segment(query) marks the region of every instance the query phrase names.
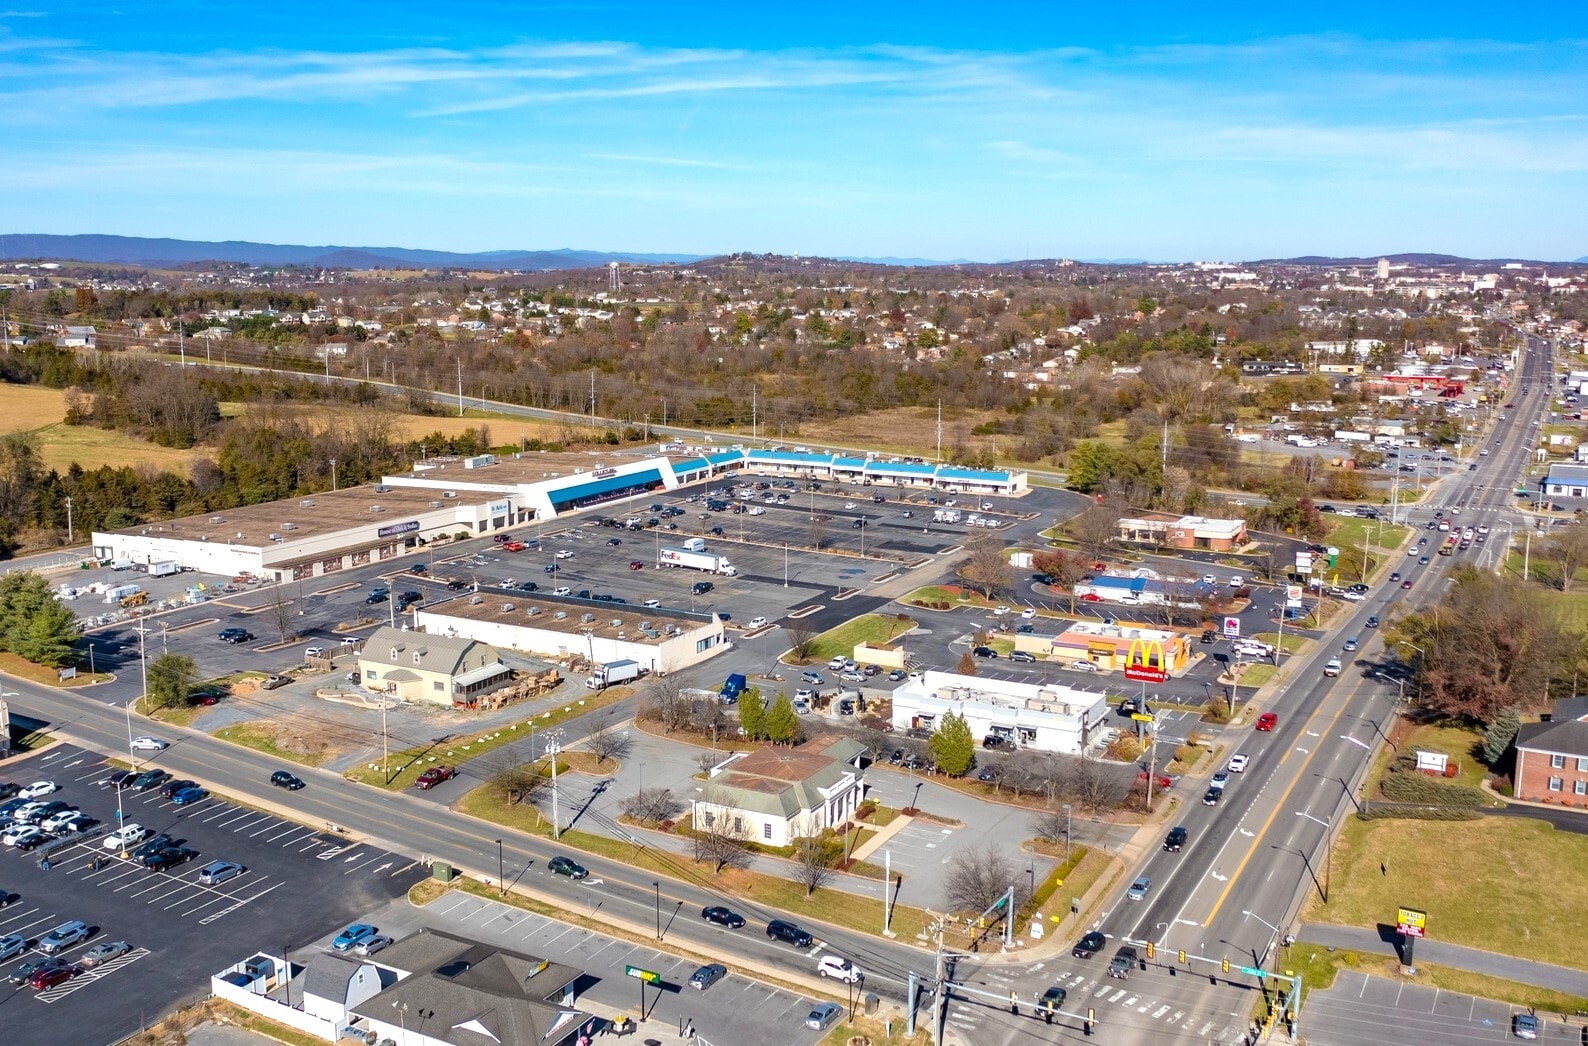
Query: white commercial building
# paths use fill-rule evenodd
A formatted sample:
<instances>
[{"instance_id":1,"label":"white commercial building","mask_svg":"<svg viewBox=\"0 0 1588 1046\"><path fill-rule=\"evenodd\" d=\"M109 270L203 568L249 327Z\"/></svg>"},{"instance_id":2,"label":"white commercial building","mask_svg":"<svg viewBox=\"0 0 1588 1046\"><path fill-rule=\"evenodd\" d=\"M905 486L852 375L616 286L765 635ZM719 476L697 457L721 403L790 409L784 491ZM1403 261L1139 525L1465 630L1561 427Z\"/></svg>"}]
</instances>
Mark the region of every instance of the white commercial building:
<instances>
[{"instance_id":1,"label":"white commercial building","mask_svg":"<svg viewBox=\"0 0 1588 1046\"><path fill-rule=\"evenodd\" d=\"M1110 712L1103 693L1080 690L1058 684L1038 685L934 671L911 678L892 693L892 724L895 730L921 729L935 730L946 713L963 715L974 737L998 736L1024 749L1080 755Z\"/></svg>"},{"instance_id":2,"label":"white commercial building","mask_svg":"<svg viewBox=\"0 0 1588 1046\"><path fill-rule=\"evenodd\" d=\"M414 627L437 636L464 637L499 648L529 653L552 659L574 656L599 664L625 660L636 661L646 672L666 674L697 664L729 648L722 619L713 612L699 613L511 590L484 589L420 607L414 613Z\"/></svg>"}]
</instances>

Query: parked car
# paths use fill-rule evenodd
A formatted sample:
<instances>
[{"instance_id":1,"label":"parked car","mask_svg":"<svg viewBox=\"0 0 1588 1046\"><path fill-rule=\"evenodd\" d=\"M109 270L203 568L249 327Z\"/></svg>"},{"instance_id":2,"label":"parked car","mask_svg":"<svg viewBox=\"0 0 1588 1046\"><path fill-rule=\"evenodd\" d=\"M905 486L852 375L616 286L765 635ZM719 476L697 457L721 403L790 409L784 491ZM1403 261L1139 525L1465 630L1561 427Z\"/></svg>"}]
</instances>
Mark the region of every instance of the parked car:
<instances>
[{"instance_id":1,"label":"parked car","mask_svg":"<svg viewBox=\"0 0 1588 1046\"><path fill-rule=\"evenodd\" d=\"M844 1009L833 1002L822 1002L814 1005L805 1018L805 1026L811 1030L823 1031L830 1027L839 1017Z\"/></svg>"},{"instance_id":2,"label":"parked car","mask_svg":"<svg viewBox=\"0 0 1588 1046\"><path fill-rule=\"evenodd\" d=\"M372 924L356 923L350 925L338 934L333 940L331 944L332 949L336 951L348 951L360 942L376 935L379 931Z\"/></svg>"},{"instance_id":3,"label":"parked car","mask_svg":"<svg viewBox=\"0 0 1588 1046\"><path fill-rule=\"evenodd\" d=\"M156 851L142 858L143 865L150 871L164 871L190 860L198 855L198 851L187 847L175 846L169 846Z\"/></svg>"},{"instance_id":4,"label":"parked car","mask_svg":"<svg viewBox=\"0 0 1588 1046\"><path fill-rule=\"evenodd\" d=\"M237 862L218 860L211 862L199 870L197 877L197 883L208 886L216 886L244 873L246 868Z\"/></svg>"},{"instance_id":5,"label":"parked car","mask_svg":"<svg viewBox=\"0 0 1588 1046\"><path fill-rule=\"evenodd\" d=\"M554 874L563 875L575 880L582 880L588 876L588 869L567 857L560 854L551 858L548 862L548 870Z\"/></svg>"},{"instance_id":6,"label":"parked car","mask_svg":"<svg viewBox=\"0 0 1588 1046\"><path fill-rule=\"evenodd\" d=\"M758 629L766 626L768 622L766 617L762 616L757 616L750 619L746 624L746 629Z\"/></svg>"},{"instance_id":7,"label":"parked car","mask_svg":"<svg viewBox=\"0 0 1588 1046\"><path fill-rule=\"evenodd\" d=\"M427 768L419 774L414 786L420 790L428 790L436 785L453 778L457 773L456 769L447 765L438 765Z\"/></svg>"},{"instance_id":8,"label":"parked car","mask_svg":"<svg viewBox=\"0 0 1588 1046\"><path fill-rule=\"evenodd\" d=\"M1095 672L1099 671L1098 667L1094 662L1084 659L1077 659L1069 663L1067 667L1072 670L1086 672Z\"/></svg>"},{"instance_id":9,"label":"parked car","mask_svg":"<svg viewBox=\"0 0 1588 1046\"><path fill-rule=\"evenodd\" d=\"M28 942L24 936L12 933L0 937L0 960L9 959L19 954L27 948Z\"/></svg>"},{"instance_id":10,"label":"parked car","mask_svg":"<svg viewBox=\"0 0 1588 1046\"><path fill-rule=\"evenodd\" d=\"M78 974L81 970L78 966L70 964L63 964L58 966L51 966L40 969L31 975L28 981L29 986L37 990L44 990L66 982Z\"/></svg>"},{"instance_id":11,"label":"parked car","mask_svg":"<svg viewBox=\"0 0 1588 1046\"><path fill-rule=\"evenodd\" d=\"M1512 1016L1512 1035L1518 1039L1535 1040L1539 1037L1542 1025L1535 1015L1528 1013L1518 1013Z\"/></svg>"},{"instance_id":12,"label":"parked car","mask_svg":"<svg viewBox=\"0 0 1588 1046\"><path fill-rule=\"evenodd\" d=\"M103 849L112 851L121 850L134 845L147 838L149 834L148 830L136 822L123 825L118 831L107 836L102 844Z\"/></svg>"},{"instance_id":13,"label":"parked car","mask_svg":"<svg viewBox=\"0 0 1588 1046\"><path fill-rule=\"evenodd\" d=\"M1013 662L1024 663L1034 663L1037 659L1034 654L1027 651L1016 650L1009 653L1009 660Z\"/></svg>"},{"instance_id":14,"label":"parked car","mask_svg":"<svg viewBox=\"0 0 1588 1046\"><path fill-rule=\"evenodd\" d=\"M973 655L978 658L991 659L997 659L999 656L997 652L990 647L984 646L977 646L972 651Z\"/></svg>"},{"instance_id":15,"label":"parked car","mask_svg":"<svg viewBox=\"0 0 1588 1046\"><path fill-rule=\"evenodd\" d=\"M390 936L377 933L354 944L351 949L354 953L365 957L375 954L394 942Z\"/></svg>"},{"instance_id":16,"label":"parked car","mask_svg":"<svg viewBox=\"0 0 1588 1046\"><path fill-rule=\"evenodd\" d=\"M83 966L91 968L105 963L126 954L132 950L129 943L125 941L114 942L103 942L90 948L84 952L79 961Z\"/></svg>"},{"instance_id":17,"label":"parked car","mask_svg":"<svg viewBox=\"0 0 1588 1046\"><path fill-rule=\"evenodd\" d=\"M79 920L73 920L57 926L38 941L37 949L46 955L53 955L87 939L90 935L90 930L87 924Z\"/></svg>"},{"instance_id":18,"label":"parked car","mask_svg":"<svg viewBox=\"0 0 1588 1046\"><path fill-rule=\"evenodd\" d=\"M239 644L251 641L255 638L252 633L243 628L237 627L228 627L218 632L218 637L221 641L233 644Z\"/></svg>"},{"instance_id":19,"label":"parked car","mask_svg":"<svg viewBox=\"0 0 1588 1046\"><path fill-rule=\"evenodd\" d=\"M271 674L259 683L260 689L265 690L273 690L286 685L291 682L290 677L278 674Z\"/></svg>"},{"instance_id":20,"label":"parked car","mask_svg":"<svg viewBox=\"0 0 1588 1046\"><path fill-rule=\"evenodd\" d=\"M174 798L175 794L184 789L197 786L197 782L186 779L176 779L167 782L161 791L163 796L168 799Z\"/></svg>"},{"instance_id":21,"label":"parked car","mask_svg":"<svg viewBox=\"0 0 1588 1046\"><path fill-rule=\"evenodd\" d=\"M162 769L151 769L145 771L134 778L132 787L140 792L148 791L162 786L173 777L170 773Z\"/></svg>"},{"instance_id":22,"label":"parked car","mask_svg":"<svg viewBox=\"0 0 1588 1046\"><path fill-rule=\"evenodd\" d=\"M740 929L746 924L742 916L723 906L710 906L702 909L702 918L706 921L715 923L731 929Z\"/></svg>"},{"instance_id":23,"label":"parked car","mask_svg":"<svg viewBox=\"0 0 1588 1046\"><path fill-rule=\"evenodd\" d=\"M726 967L719 963L711 963L700 966L689 978L689 986L698 991L703 991L727 975Z\"/></svg>"},{"instance_id":24,"label":"parked car","mask_svg":"<svg viewBox=\"0 0 1588 1046\"><path fill-rule=\"evenodd\" d=\"M176 806L190 805L198 802L208 797L209 793L206 789L196 786L191 786L180 790L171 796L171 802Z\"/></svg>"},{"instance_id":25,"label":"parked car","mask_svg":"<svg viewBox=\"0 0 1588 1046\"><path fill-rule=\"evenodd\" d=\"M52 781L38 781L22 787L18 790L15 797L28 800L37 799L59 790L60 785Z\"/></svg>"}]
</instances>

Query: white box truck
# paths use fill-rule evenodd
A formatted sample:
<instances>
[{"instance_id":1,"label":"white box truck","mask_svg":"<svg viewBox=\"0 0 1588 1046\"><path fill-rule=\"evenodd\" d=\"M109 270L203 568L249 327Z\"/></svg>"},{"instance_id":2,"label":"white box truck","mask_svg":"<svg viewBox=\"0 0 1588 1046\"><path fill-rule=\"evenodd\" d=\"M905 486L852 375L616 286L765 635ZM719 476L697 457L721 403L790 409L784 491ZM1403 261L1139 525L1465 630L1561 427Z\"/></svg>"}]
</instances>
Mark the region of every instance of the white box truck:
<instances>
[{"instance_id":1,"label":"white box truck","mask_svg":"<svg viewBox=\"0 0 1588 1046\"><path fill-rule=\"evenodd\" d=\"M639 678L643 671L642 666L634 660L621 660L597 666L586 680L587 689L599 691L608 687Z\"/></svg>"},{"instance_id":2,"label":"white box truck","mask_svg":"<svg viewBox=\"0 0 1588 1046\"><path fill-rule=\"evenodd\" d=\"M681 567L727 576L737 576L737 570L727 558L710 552L685 549L667 548L663 547L658 554L658 566Z\"/></svg>"},{"instance_id":3,"label":"white box truck","mask_svg":"<svg viewBox=\"0 0 1588 1046\"><path fill-rule=\"evenodd\" d=\"M150 562L147 571L149 577L163 577L175 575L180 572L180 565L173 561Z\"/></svg>"}]
</instances>

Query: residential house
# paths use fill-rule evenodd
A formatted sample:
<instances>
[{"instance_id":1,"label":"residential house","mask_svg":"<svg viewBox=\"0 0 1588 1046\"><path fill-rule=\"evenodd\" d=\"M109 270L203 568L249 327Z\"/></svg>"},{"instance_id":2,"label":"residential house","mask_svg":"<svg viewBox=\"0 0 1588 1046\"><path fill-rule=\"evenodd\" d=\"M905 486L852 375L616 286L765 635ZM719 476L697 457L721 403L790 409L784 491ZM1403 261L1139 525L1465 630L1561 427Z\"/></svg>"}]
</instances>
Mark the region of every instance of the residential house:
<instances>
[{"instance_id":1,"label":"residential house","mask_svg":"<svg viewBox=\"0 0 1588 1046\"><path fill-rule=\"evenodd\" d=\"M1542 722L1522 724L1515 740L1516 758L1513 793L1519 799L1588 809L1588 697L1575 697L1557 701L1551 713Z\"/></svg>"},{"instance_id":2,"label":"residential house","mask_svg":"<svg viewBox=\"0 0 1588 1046\"><path fill-rule=\"evenodd\" d=\"M812 740L796 748L770 746L745 754L735 754L713 769L700 798L692 800L692 823L697 831L726 830L741 838L771 847L783 847L848 821L864 796L864 774L859 764L866 747L847 738L827 737Z\"/></svg>"}]
</instances>

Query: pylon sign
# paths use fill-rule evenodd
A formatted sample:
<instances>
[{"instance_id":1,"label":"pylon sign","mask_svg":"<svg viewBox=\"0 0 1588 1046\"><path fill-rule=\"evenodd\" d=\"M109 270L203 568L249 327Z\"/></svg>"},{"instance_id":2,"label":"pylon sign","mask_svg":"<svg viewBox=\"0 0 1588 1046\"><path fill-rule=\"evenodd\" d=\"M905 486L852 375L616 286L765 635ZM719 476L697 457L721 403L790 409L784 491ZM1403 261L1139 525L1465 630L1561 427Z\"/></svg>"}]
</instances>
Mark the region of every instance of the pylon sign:
<instances>
[{"instance_id":1,"label":"pylon sign","mask_svg":"<svg viewBox=\"0 0 1588 1046\"><path fill-rule=\"evenodd\" d=\"M1127 653L1127 660L1123 673L1125 678L1134 681L1161 683L1168 680L1169 672L1162 642L1139 639L1132 640Z\"/></svg>"},{"instance_id":2,"label":"pylon sign","mask_svg":"<svg viewBox=\"0 0 1588 1046\"><path fill-rule=\"evenodd\" d=\"M1238 638L1241 633L1241 623L1239 618L1235 616L1225 616L1223 620L1223 633L1226 638Z\"/></svg>"}]
</instances>

